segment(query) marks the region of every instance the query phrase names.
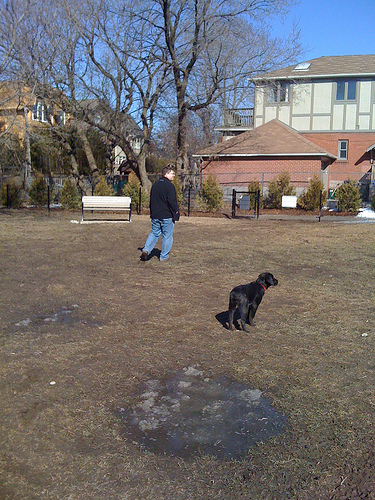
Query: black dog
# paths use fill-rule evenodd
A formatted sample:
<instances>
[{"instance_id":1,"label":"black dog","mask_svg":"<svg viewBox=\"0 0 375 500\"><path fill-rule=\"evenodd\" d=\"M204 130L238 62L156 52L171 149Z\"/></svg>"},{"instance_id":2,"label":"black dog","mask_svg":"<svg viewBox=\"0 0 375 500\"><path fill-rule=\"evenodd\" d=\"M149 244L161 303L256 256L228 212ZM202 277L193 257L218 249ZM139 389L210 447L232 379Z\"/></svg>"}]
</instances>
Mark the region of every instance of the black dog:
<instances>
[{"instance_id":1,"label":"black dog","mask_svg":"<svg viewBox=\"0 0 375 500\"><path fill-rule=\"evenodd\" d=\"M230 292L229 305L229 330L233 330L233 320L235 311L238 306L240 314L240 323L243 330L249 332L246 326L247 321L251 326L255 326L253 320L256 312L266 290L271 286L277 286L278 280L270 273L266 272L259 275L256 281L250 283L245 285L240 285L236 287Z\"/></svg>"}]
</instances>

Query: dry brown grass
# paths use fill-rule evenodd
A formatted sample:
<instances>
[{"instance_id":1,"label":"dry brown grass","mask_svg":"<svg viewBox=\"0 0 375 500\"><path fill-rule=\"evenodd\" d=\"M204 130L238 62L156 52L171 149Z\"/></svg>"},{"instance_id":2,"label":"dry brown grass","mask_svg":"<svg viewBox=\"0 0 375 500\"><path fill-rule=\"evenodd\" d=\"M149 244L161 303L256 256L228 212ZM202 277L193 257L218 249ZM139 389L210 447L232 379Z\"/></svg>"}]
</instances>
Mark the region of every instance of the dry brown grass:
<instances>
[{"instance_id":1,"label":"dry brown grass","mask_svg":"<svg viewBox=\"0 0 375 500\"><path fill-rule=\"evenodd\" d=\"M71 219L79 220L78 213L0 212L1 334L1 426L0 499L151 499L308 499L375 498L374 470L375 350L374 273L375 235L374 224L346 224L331 220L315 221L236 220L183 217L177 225L171 259L164 264L155 259L141 264L137 248L143 244L150 228L148 216L134 216L132 224L71 224ZM184 460L143 452L136 443L124 439L115 410L131 403L141 382L194 364L212 375L226 374L261 390L288 419L288 431L271 441L256 445L241 462L219 461L211 456ZM279 286L269 290L257 314L257 325L248 335L238 331L229 333L214 317L226 309L230 288L252 279L267 269L279 279ZM73 311L65 322L64 307Z\"/></svg>"}]
</instances>

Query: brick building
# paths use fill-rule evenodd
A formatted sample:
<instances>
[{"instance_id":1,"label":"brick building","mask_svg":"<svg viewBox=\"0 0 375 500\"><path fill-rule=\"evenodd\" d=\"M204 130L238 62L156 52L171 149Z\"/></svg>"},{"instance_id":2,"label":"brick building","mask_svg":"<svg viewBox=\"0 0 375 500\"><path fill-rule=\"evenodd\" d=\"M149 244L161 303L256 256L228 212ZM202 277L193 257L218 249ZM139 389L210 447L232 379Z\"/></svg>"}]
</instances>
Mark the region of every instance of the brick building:
<instances>
[{"instance_id":1,"label":"brick building","mask_svg":"<svg viewBox=\"0 0 375 500\"><path fill-rule=\"evenodd\" d=\"M195 157L200 160L204 175L213 173L226 190L240 185L243 189L250 180L258 180L266 190L268 181L277 177L280 172L288 172L298 192L304 190L313 174L318 174L327 189L335 188L347 178L361 182L365 198L374 182L375 146L375 55L355 56L322 57L272 72L253 79L254 88L254 107L251 111L237 110L223 110L223 124L219 129L223 135L223 142L198 153Z\"/></svg>"}]
</instances>

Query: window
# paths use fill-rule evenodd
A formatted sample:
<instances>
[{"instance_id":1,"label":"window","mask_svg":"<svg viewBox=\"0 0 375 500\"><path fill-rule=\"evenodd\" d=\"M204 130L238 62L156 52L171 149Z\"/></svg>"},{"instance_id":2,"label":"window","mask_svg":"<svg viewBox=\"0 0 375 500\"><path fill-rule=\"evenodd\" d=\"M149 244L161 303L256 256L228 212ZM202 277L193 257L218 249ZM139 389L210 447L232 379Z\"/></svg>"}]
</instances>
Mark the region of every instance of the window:
<instances>
[{"instance_id":1,"label":"window","mask_svg":"<svg viewBox=\"0 0 375 500\"><path fill-rule=\"evenodd\" d=\"M48 121L47 118L48 114L50 114L50 109L43 104L42 102L38 101L37 101L35 105L33 107L33 115L32 117L33 121L40 121L45 123Z\"/></svg>"},{"instance_id":2,"label":"window","mask_svg":"<svg viewBox=\"0 0 375 500\"><path fill-rule=\"evenodd\" d=\"M355 100L356 98L356 80L350 80L348 81L338 81L336 85L336 100Z\"/></svg>"},{"instance_id":3,"label":"window","mask_svg":"<svg viewBox=\"0 0 375 500\"><path fill-rule=\"evenodd\" d=\"M347 100L355 100L356 98L356 81L354 80L352 80L347 82Z\"/></svg>"},{"instance_id":4,"label":"window","mask_svg":"<svg viewBox=\"0 0 375 500\"><path fill-rule=\"evenodd\" d=\"M271 103L276 103L277 101L277 86L273 85L272 84L269 88L268 86L268 102Z\"/></svg>"},{"instance_id":5,"label":"window","mask_svg":"<svg viewBox=\"0 0 375 500\"><path fill-rule=\"evenodd\" d=\"M338 83L337 81L336 99L337 100L344 100L345 98L345 82L343 81L339 81Z\"/></svg>"},{"instance_id":6,"label":"window","mask_svg":"<svg viewBox=\"0 0 375 500\"><path fill-rule=\"evenodd\" d=\"M338 159L341 160L347 160L348 158L348 140L339 140L338 145Z\"/></svg>"},{"instance_id":7,"label":"window","mask_svg":"<svg viewBox=\"0 0 375 500\"><path fill-rule=\"evenodd\" d=\"M290 84L287 82L278 82L268 87L268 102L271 103L285 103L289 102L289 96Z\"/></svg>"},{"instance_id":8,"label":"window","mask_svg":"<svg viewBox=\"0 0 375 500\"><path fill-rule=\"evenodd\" d=\"M309 62L304 62L296 65L293 71L308 71L311 65L311 63Z\"/></svg>"},{"instance_id":9,"label":"window","mask_svg":"<svg viewBox=\"0 0 375 500\"><path fill-rule=\"evenodd\" d=\"M280 102L289 102L289 83L283 82L280 84L279 91Z\"/></svg>"}]
</instances>

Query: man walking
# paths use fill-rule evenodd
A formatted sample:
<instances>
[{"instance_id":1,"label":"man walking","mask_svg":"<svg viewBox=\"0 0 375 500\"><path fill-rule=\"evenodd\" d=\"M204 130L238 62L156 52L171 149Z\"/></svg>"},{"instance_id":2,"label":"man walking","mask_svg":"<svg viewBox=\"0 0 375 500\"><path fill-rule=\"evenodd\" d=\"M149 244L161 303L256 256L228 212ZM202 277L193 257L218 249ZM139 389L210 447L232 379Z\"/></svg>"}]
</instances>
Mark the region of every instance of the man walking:
<instances>
[{"instance_id":1,"label":"man walking","mask_svg":"<svg viewBox=\"0 0 375 500\"><path fill-rule=\"evenodd\" d=\"M150 205L151 231L143 248L140 258L143 262L147 260L148 256L155 246L155 245L161 234L162 236L162 244L160 256L160 261L164 261L168 259L173 242L173 237L174 223L179 220L180 215L177 200L175 187L172 183L175 176L175 168L171 163L162 169L162 177L152 185L150 196Z\"/></svg>"}]
</instances>

